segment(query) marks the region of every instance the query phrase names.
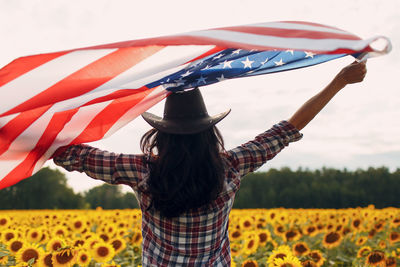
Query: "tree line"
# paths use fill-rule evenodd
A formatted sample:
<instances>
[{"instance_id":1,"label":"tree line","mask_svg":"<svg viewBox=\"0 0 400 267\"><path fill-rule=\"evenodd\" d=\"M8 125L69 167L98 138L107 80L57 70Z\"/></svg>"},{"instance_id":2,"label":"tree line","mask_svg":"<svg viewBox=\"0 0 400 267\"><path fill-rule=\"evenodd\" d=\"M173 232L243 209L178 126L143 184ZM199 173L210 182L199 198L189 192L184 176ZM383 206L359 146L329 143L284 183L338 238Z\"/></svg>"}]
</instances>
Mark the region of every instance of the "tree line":
<instances>
[{"instance_id":1,"label":"tree line","mask_svg":"<svg viewBox=\"0 0 400 267\"><path fill-rule=\"evenodd\" d=\"M316 170L302 169L293 170L289 168L271 169L266 172L257 172L249 174L242 178L242 182L234 203L234 208L275 208L279 207L290 208L337 208L364 207L373 204L378 208L389 207L400 207L400 200L398 196L400 187L400 169L390 172L388 168L382 167L354 171L325 168ZM138 208L136 196L132 192L123 193L121 186L104 184L93 188L83 193L75 193L67 184L67 179L64 174L59 171L48 168L44 168L30 178L24 180L13 186L0 190L0 209L86 209L100 206L105 209L113 209Z\"/></svg>"}]
</instances>

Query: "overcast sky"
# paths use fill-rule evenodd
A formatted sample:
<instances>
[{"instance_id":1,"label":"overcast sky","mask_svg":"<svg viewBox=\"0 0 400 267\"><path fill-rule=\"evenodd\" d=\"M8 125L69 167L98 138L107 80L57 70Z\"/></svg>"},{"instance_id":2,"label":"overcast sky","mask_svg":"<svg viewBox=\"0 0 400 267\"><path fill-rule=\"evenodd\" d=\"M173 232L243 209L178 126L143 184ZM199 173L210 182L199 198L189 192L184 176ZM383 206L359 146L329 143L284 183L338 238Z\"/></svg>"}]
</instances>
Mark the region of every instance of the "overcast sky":
<instances>
[{"instance_id":1,"label":"overcast sky","mask_svg":"<svg viewBox=\"0 0 400 267\"><path fill-rule=\"evenodd\" d=\"M334 26L351 32L363 38L384 35L391 39L394 50L388 55L372 59L367 62L368 73L363 83L347 86L303 131L304 139L291 145L261 169L288 167L295 169L300 167L313 169L325 167L356 169L361 168L385 166L393 170L400 167L400 100L399 96L400 54L399 50L400 34L400 0L338 0L332 1L308 0L304 1L292 0L283 1L247 0L158 1L84 0L80 1L36 0L0 0L0 33L1 39L0 66L4 66L17 57L120 41L159 36L211 28L283 20L304 20ZM311 97L330 82L340 69L353 61L351 56L316 66L294 71L226 81L202 88L203 95L210 114L219 113L231 107L232 113L218 125L224 136L227 149L243 143L283 119L288 119L304 101ZM140 117L107 139L90 144L106 150L127 153L139 153L139 139L150 128ZM68 183L76 192L85 190L102 183L78 173L67 173ZM149 110L161 116L164 101ZM57 168L49 161L46 166Z\"/></svg>"}]
</instances>

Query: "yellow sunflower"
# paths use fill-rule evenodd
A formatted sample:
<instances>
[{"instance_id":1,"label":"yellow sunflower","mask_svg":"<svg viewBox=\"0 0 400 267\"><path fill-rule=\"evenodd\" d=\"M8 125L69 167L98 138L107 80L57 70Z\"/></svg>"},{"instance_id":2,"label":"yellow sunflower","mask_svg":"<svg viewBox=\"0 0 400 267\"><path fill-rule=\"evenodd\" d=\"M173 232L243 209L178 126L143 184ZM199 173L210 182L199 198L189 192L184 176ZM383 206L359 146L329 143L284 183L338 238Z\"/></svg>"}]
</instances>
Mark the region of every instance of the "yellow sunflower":
<instances>
[{"instance_id":1,"label":"yellow sunflower","mask_svg":"<svg viewBox=\"0 0 400 267\"><path fill-rule=\"evenodd\" d=\"M132 244L135 245L140 245L142 241L142 235L140 231L135 231L132 236L131 241Z\"/></svg>"},{"instance_id":2,"label":"yellow sunflower","mask_svg":"<svg viewBox=\"0 0 400 267\"><path fill-rule=\"evenodd\" d=\"M373 250L368 254L366 259L365 262L366 266L377 266L382 267L386 266L386 260L384 252L376 250Z\"/></svg>"},{"instance_id":3,"label":"yellow sunflower","mask_svg":"<svg viewBox=\"0 0 400 267\"><path fill-rule=\"evenodd\" d=\"M66 242L64 238L58 237L53 237L55 238L50 239L47 244L46 247L46 251L50 252L54 252L63 247L66 246Z\"/></svg>"},{"instance_id":4,"label":"yellow sunflower","mask_svg":"<svg viewBox=\"0 0 400 267\"><path fill-rule=\"evenodd\" d=\"M45 253L44 253L43 257L38 261L38 265L42 267L53 267L52 256L52 252L47 252Z\"/></svg>"},{"instance_id":5,"label":"yellow sunflower","mask_svg":"<svg viewBox=\"0 0 400 267\"><path fill-rule=\"evenodd\" d=\"M369 246L364 246L360 248L357 253L357 258L362 258L368 255L372 250L373 249Z\"/></svg>"},{"instance_id":6,"label":"yellow sunflower","mask_svg":"<svg viewBox=\"0 0 400 267\"><path fill-rule=\"evenodd\" d=\"M39 228L32 228L31 230L30 228L26 234L26 240L31 243L39 243L42 237L42 230Z\"/></svg>"},{"instance_id":7,"label":"yellow sunflower","mask_svg":"<svg viewBox=\"0 0 400 267\"><path fill-rule=\"evenodd\" d=\"M8 228L8 225L9 227L11 221L9 216L4 215L0 215L0 229L3 229L1 230Z\"/></svg>"},{"instance_id":8,"label":"yellow sunflower","mask_svg":"<svg viewBox=\"0 0 400 267\"><path fill-rule=\"evenodd\" d=\"M301 235L299 231L295 229L291 229L287 231L286 231L283 236L285 241L285 242L292 241L296 241L300 239L301 237Z\"/></svg>"},{"instance_id":9,"label":"yellow sunflower","mask_svg":"<svg viewBox=\"0 0 400 267\"><path fill-rule=\"evenodd\" d=\"M396 267L397 265L397 261L395 257L390 256L390 258L389 256L386 260L386 267Z\"/></svg>"},{"instance_id":10,"label":"yellow sunflower","mask_svg":"<svg viewBox=\"0 0 400 267\"><path fill-rule=\"evenodd\" d=\"M56 237L54 236L63 237L67 237L69 232L67 228L68 227L66 227L62 225L58 225L54 227L52 231L52 235L50 236Z\"/></svg>"},{"instance_id":11,"label":"yellow sunflower","mask_svg":"<svg viewBox=\"0 0 400 267\"><path fill-rule=\"evenodd\" d=\"M230 248L231 246L231 255L234 256L232 257L237 256L241 254L242 247L242 244L237 242L233 242L235 243L231 243Z\"/></svg>"},{"instance_id":12,"label":"yellow sunflower","mask_svg":"<svg viewBox=\"0 0 400 267\"><path fill-rule=\"evenodd\" d=\"M301 263L303 267L318 267L318 266L314 261L310 260L304 260L306 261L302 261Z\"/></svg>"},{"instance_id":13,"label":"yellow sunflower","mask_svg":"<svg viewBox=\"0 0 400 267\"><path fill-rule=\"evenodd\" d=\"M17 252L21 249L24 244L24 241L22 239L16 238L14 239L13 239L8 242L7 243L7 247L9 251L10 251L12 255L16 255Z\"/></svg>"},{"instance_id":14,"label":"yellow sunflower","mask_svg":"<svg viewBox=\"0 0 400 267\"><path fill-rule=\"evenodd\" d=\"M29 244L25 242L22 247L22 248L18 250L15 257L17 263L26 263L30 261L33 257L35 263L41 260L41 259L44 255L44 252L42 248L41 248L36 244Z\"/></svg>"},{"instance_id":15,"label":"yellow sunflower","mask_svg":"<svg viewBox=\"0 0 400 267\"><path fill-rule=\"evenodd\" d=\"M285 245L282 245L273 250L271 255L268 258L267 263L269 267L273 267L275 266L274 263L275 259L279 258L282 259L289 256L293 256L292 252L289 246Z\"/></svg>"},{"instance_id":16,"label":"yellow sunflower","mask_svg":"<svg viewBox=\"0 0 400 267\"><path fill-rule=\"evenodd\" d=\"M242 263L241 267L258 267L258 265L257 261L253 260L246 260Z\"/></svg>"},{"instance_id":17,"label":"yellow sunflower","mask_svg":"<svg viewBox=\"0 0 400 267\"><path fill-rule=\"evenodd\" d=\"M54 267L71 267L76 263L77 259L77 255L78 253L76 249L69 247L65 247L67 248L62 248L58 250L59 251L53 253L52 259Z\"/></svg>"},{"instance_id":18,"label":"yellow sunflower","mask_svg":"<svg viewBox=\"0 0 400 267\"><path fill-rule=\"evenodd\" d=\"M323 238L323 245L324 247L329 249L332 248L339 246L340 242L341 244L342 237L340 233L338 232L333 231L325 234Z\"/></svg>"},{"instance_id":19,"label":"yellow sunflower","mask_svg":"<svg viewBox=\"0 0 400 267\"><path fill-rule=\"evenodd\" d=\"M261 246L265 246L267 242L271 240L271 235L269 231L270 230L265 229L261 229L257 231L257 234L259 238L259 245Z\"/></svg>"},{"instance_id":20,"label":"yellow sunflower","mask_svg":"<svg viewBox=\"0 0 400 267\"><path fill-rule=\"evenodd\" d=\"M4 243L8 243L11 239L19 237L18 236L18 232L16 230L10 229L5 229L7 230L2 230L0 243L2 241Z\"/></svg>"},{"instance_id":21,"label":"yellow sunflower","mask_svg":"<svg viewBox=\"0 0 400 267\"><path fill-rule=\"evenodd\" d=\"M361 246L365 244L368 239L364 236L360 236L356 241L356 245L359 246Z\"/></svg>"},{"instance_id":22,"label":"yellow sunflower","mask_svg":"<svg viewBox=\"0 0 400 267\"><path fill-rule=\"evenodd\" d=\"M323 265L325 261L325 258L324 258L322 253L318 250L313 250L309 252L308 252L307 256L309 256L316 264L319 267Z\"/></svg>"},{"instance_id":23,"label":"yellow sunflower","mask_svg":"<svg viewBox=\"0 0 400 267\"><path fill-rule=\"evenodd\" d=\"M240 239L242 235L242 231L239 229L235 229L237 230L229 231L229 236L231 241L235 241Z\"/></svg>"},{"instance_id":24,"label":"yellow sunflower","mask_svg":"<svg viewBox=\"0 0 400 267\"><path fill-rule=\"evenodd\" d=\"M305 242L298 242L294 244L293 245L292 250L294 255L297 256L302 256L308 253L310 250L308 246Z\"/></svg>"},{"instance_id":25,"label":"yellow sunflower","mask_svg":"<svg viewBox=\"0 0 400 267\"><path fill-rule=\"evenodd\" d=\"M91 256L89 252L85 249L80 249L77 256L77 264L82 267L88 266L90 262L92 257Z\"/></svg>"},{"instance_id":26,"label":"yellow sunflower","mask_svg":"<svg viewBox=\"0 0 400 267\"><path fill-rule=\"evenodd\" d=\"M390 233L389 236L389 241L391 245L400 241L400 233L395 231L394 231Z\"/></svg>"},{"instance_id":27,"label":"yellow sunflower","mask_svg":"<svg viewBox=\"0 0 400 267\"><path fill-rule=\"evenodd\" d=\"M288 256L283 258L276 258L274 261L275 266L278 267L302 267L301 261L296 257L294 256Z\"/></svg>"},{"instance_id":28,"label":"yellow sunflower","mask_svg":"<svg viewBox=\"0 0 400 267\"><path fill-rule=\"evenodd\" d=\"M303 228L302 230L305 235L314 236L319 232L317 227L313 225L308 225L304 227Z\"/></svg>"},{"instance_id":29,"label":"yellow sunflower","mask_svg":"<svg viewBox=\"0 0 400 267\"><path fill-rule=\"evenodd\" d=\"M252 254L256 252L259 245L259 239L258 235L254 232L249 232L244 239L243 253L247 255L248 255Z\"/></svg>"},{"instance_id":30,"label":"yellow sunflower","mask_svg":"<svg viewBox=\"0 0 400 267\"><path fill-rule=\"evenodd\" d=\"M119 253L126 248L126 243L124 239L116 237L117 238L114 238L109 242L113 247L115 251L115 254L117 254Z\"/></svg>"},{"instance_id":31,"label":"yellow sunflower","mask_svg":"<svg viewBox=\"0 0 400 267\"><path fill-rule=\"evenodd\" d=\"M111 260L115 255L115 251L112 245L108 244L104 242L100 242L95 244L92 250L92 255L96 262L101 263L105 263Z\"/></svg>"}]
</instances>

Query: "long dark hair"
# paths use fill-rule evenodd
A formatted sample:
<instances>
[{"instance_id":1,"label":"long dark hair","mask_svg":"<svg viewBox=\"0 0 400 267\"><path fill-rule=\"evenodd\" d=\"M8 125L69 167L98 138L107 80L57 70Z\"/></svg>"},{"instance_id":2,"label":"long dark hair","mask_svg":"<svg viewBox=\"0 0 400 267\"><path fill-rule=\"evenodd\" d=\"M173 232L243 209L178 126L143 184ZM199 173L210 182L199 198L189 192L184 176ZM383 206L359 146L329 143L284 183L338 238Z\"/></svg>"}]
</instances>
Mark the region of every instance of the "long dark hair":
<instances>
[{"instance_id":1,"label":"long dark hair","mask_svg":"<svg viewBox=\"0 0 400 267\"><path fill-rule=\"evenodd\" d=\"M155 129L148 131L141 139L140 143L143 153L148 156L147 164L149 165L150 175L148 182L149 192L152 198L152 205L148 208L154 208L159 211L162 216L169 217L175 217L191 209L198 208L207 204L214 200L221 191L223 187L224 177L224 168L222 159L220 153L224 148L223 138L217 128L213 127L200 133L182 135L165 133Z\"/></svg>"}]
</instances>

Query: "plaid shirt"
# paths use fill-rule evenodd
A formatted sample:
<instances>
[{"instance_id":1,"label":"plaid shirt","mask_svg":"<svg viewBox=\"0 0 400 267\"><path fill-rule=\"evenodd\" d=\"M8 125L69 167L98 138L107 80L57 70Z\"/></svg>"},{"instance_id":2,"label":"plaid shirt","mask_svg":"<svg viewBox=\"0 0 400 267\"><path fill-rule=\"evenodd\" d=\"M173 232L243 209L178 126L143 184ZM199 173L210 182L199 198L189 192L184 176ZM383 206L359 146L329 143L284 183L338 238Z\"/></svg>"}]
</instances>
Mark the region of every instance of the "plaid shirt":
<instances>
[{"instance_id":1,"label":"plaid shirt","mask_svg":"<svg viewBox=\"0 0 400 267\"><path fill-rule=\"evenodd\" d=\"M255 139L222 154L226 166L225 171L226 178L223 190L207 210L204 207L188 211L176 218L165 218L153 209L146 210L151 201L151 196L146 192L147 186L146 180L149 175L148 167L144 163L145 155L116 154L94 148L87 145L74 145L69 147L54 158L54 162L69 171L85 172L90 177L101 180L111 184L127 184L136 192L142 212L142 234L143 238L142 261L143 266L230 266L231 259L228 232L228 222L235 195L239 188L241 179L244 175L257 169L272 158L291 142L301 139L302 134L288 122L282 121L270 129L259 135Z\"/></svg>"}]
</instances>

